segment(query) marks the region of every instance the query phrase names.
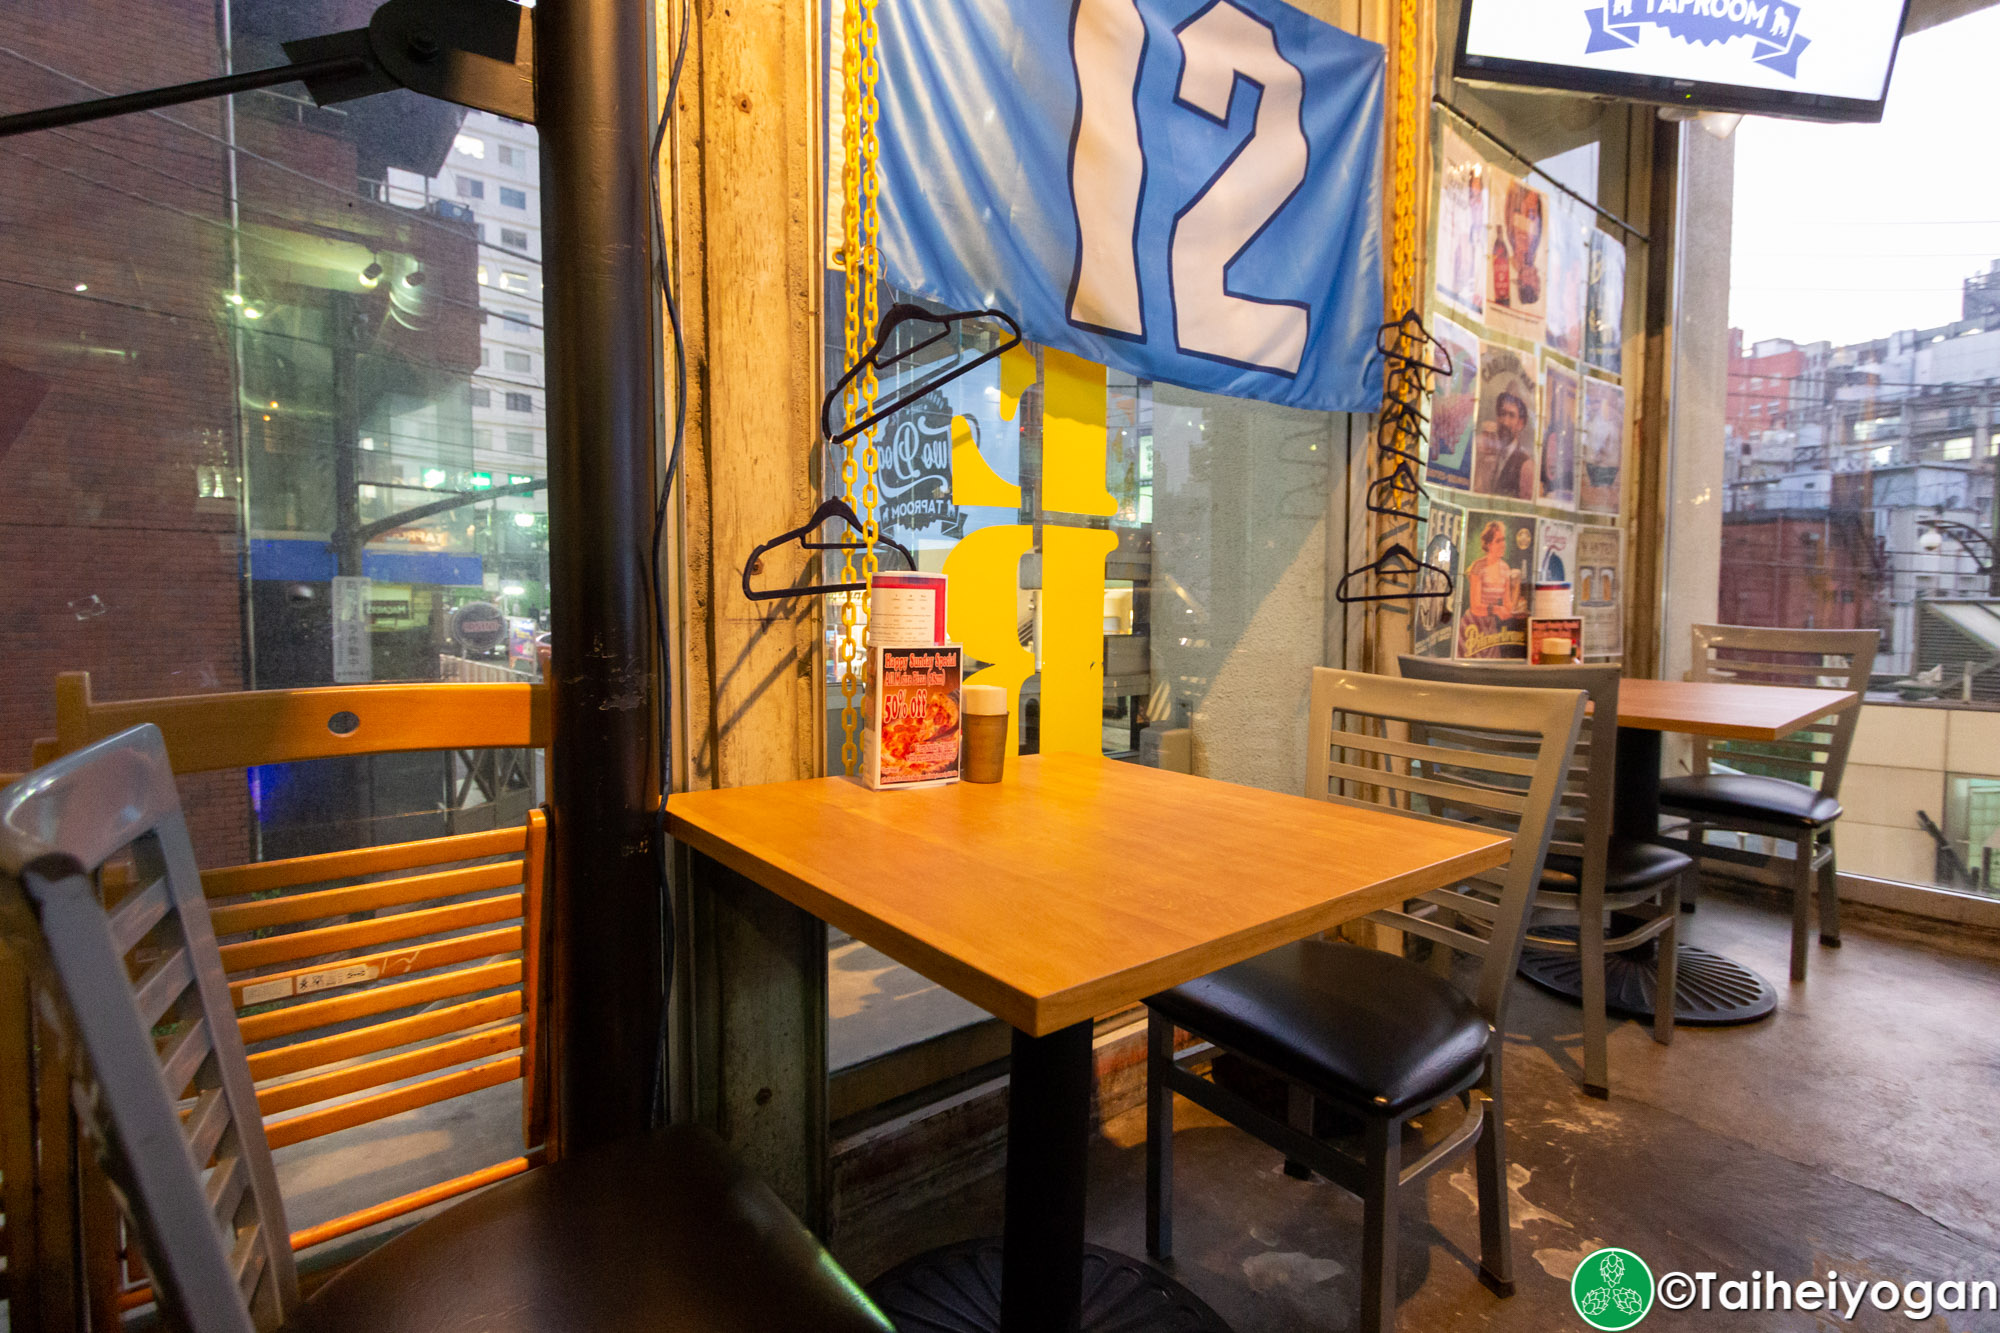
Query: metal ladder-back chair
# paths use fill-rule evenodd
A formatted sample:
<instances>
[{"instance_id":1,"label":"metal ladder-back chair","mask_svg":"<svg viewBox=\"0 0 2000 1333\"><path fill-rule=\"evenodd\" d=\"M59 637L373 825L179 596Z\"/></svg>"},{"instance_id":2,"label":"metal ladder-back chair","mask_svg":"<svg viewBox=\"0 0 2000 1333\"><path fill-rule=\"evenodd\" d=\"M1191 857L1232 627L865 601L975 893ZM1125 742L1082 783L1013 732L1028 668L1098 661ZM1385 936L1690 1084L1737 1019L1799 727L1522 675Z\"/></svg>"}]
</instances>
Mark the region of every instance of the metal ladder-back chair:
<instances>
[{"instance_id":1,"label":"metal ladder-back chair","mask_svg":"<svg viewBox=\"0 0 2000 1333\"><path fill-rule=\"evenodd\" d=\"M1811 906L1815 881L1820 895L1820 941L1826 947L1839 947L1837 868L1832 827L1842 813L1838 794L1861 709L1854 707L1830 715L1779 741L1714 740L1696 736L1692 775L1665 779L1660 787L1662 812L1690 821L1684 831L1669 835L1697 860L1722 860L1789 884L1794 898L1790 980L1800 983L1806 979ZM1866 691L1879 644L1880 630L1814 630L1694 624L1690 680ZM1707 842L1708 829L1789 843L1790 857Z\"/></svg>"},{"instance_id":2,"label":"metal ladder-back chair","mask_svg":"<svg viewBox=\"0 0 2000 1333\"><path fill-rule=\"evenodd\" d=\"M88 1066L73 1071L90 1089L83 1103L99 1114L110 1177L128 1200L159 1293L169 1309L199 1312L190 1327L242 1332L277 1327L300 1299L288 1232L243 1047L163 746L156 730L142 727L30 775L0 796L0 872L24 889L0 888L4 927L29 957L51 964ZM99 899L98 876L122 853L129 853L132 890L108 913ZM192 1101L184 1119L174 1104Z\"/></svg>"},{"instance_id":3,"label":"metal ladder-back chair","mask_svg":"<svg viewBox=\"0 0 2000 1333\"><path fill-rule=\"evenodd\" d=\"M1613 666L1534 666L1523 663L1455 663L1405 655L1398 660L1405 679L1526 688L1564 687L1584 690L1591 704L1559 804L1546 867L1526 939L1526 948L1577 955L1580 968L1584 1027L1584 1087L1592 1096L1608 1097L1607 955L1636 949L1656 940L1659 965L1653 1003L1655 1039L1663 1044L1672 1041L1676 984L1676 928L1682 882L1695 866L1690 857L1654 843L1615 844L1612 837L1612 806L1616 760L1619 669ZM1606 938L1606 914L1630 926L1617 936Z\"/></svg>"},{"instance_id":4,"label":"metal ladder-back chair","mask_svg":"<svg viewBox=\"0 0 2000 1333\"><path fill-rule=\"evenodd\" d=\"M194 1333L327 1333L332 1329L390 1333L453 1327L510 1333L549 1329L620 1330L699 1327L706 1333L883 1333L891 1327L769 1190L746 1176L709 1132L686 1126L585 1152L511 1178L402 1232L346 1267L303 1303L246 1057L160 731L145 724L55 761L0 792L0 926L34 963L46 1008L66 1014L78 1040L76 1104L139 1239L168 1325ZM131 889L106 910L106 866L129 858Z\"/></svg>"},{"instance_id":5,"label":"metal ladder-back chair","mask_svg":"<svg viewBox=\"0 0 2000 1333\"><path fill-rule=\"evenodd\" d=\"M1581 691L1438 684L1321 668L1313 671L1307 795L1334 802L1393 806L1424 818L1508 829L1515 837L1508 865L1454 889L1438 891L1368 918L1481 959L1475 995L1468 997L1439 972L1395 954L1317 939L1300 941L1148 999L1148 1248L1158 1258L1171 1253L1172 1096L1180 1093L1364 1199L1361 1330L1382 1333L1395 1324L1399 1192L1476 1146L1483 1281L1504 1296L1512 1291L1499 1033L1585 704ZM1281 1078L1288 1088L1287 1124L1193 1070L1208 1050L1175 1056L1176 1027ZM1465 1108L1457 1124L1413 1162L1403 1162L1403 1128L1410 1120L1455 1099ZM1322 1101L1363 1126L1360 1157L1314 1136L1315 1104Z\"/></svg>"}]
</instances>

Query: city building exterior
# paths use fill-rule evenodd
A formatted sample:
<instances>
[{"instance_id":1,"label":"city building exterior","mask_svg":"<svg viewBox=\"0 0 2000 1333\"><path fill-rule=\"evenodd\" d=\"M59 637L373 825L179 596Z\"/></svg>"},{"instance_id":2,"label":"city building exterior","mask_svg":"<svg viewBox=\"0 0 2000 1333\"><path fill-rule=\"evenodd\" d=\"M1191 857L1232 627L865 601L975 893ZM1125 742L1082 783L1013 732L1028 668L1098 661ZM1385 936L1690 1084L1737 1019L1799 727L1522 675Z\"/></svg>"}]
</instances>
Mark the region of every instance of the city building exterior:
<instances>
[{"instance_id":1,"label":"city building exterior","mask_svg":"<svg viewBox=\"0 0 2000 1333\"><path fill-rule=\"evenodd\" d=\"M439 208L471 222L478 242L479 367L465 389L471 424L471 466L463 483L473 488L506 487L547 480L547 450L538 145L535 128L488 113L468 112L440 171L428 177L392 168L385 183L385 200L402 208ZM481 544L483 586L510 614L545 622L547 526L545 490L501 497L480 508L485 539Z\"/></svg>"},{"instance_id":2,"label":"city building exterior","mask_svg":"<svg viewBox=\"0 0 2000 1333\"><path fill-rule=\"evenodd\" d=\"M2000 643L1958 651L1963 634L1939 636L1925 603L1991 597L1995 470L1992 426L2000 398L2000 261L1966 282L1959 321L1845 346L1771 339L1744 348L1740 331L1732 331L1726 436L1721 615L1742 623L1819 627L1879 626L1885 634L1876 677L1885 683L1950 666L1949 679L1912 684L1913 697L1933 684L1978 698L2000 698L2000 672L1964 674L1968 655L2000 660ZM1925 654L1924 643L1952 643L1954 652Z\"/></svg>"}]
</instances>

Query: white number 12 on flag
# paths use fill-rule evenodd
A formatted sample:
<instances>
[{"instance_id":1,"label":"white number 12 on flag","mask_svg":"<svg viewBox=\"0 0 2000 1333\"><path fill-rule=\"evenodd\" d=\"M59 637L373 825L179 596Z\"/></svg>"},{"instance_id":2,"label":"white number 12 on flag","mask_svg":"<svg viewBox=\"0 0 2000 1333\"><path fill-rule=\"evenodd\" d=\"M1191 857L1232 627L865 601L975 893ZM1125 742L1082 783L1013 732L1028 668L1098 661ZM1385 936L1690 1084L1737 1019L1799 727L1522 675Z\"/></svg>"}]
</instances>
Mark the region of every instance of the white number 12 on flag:
<instances>
[{"instance_id":1,"label":"white number 12 on flag","mask_svg":"<svg viewBox=\"0 0 2000 1333\"><path fill-rule=\"evenodd\" d=\"M1302 302L1250 297L1227 290L1228 269L1293 197L1305 178L1309 151L1301 120L1302 75L1279 51L1272 28L1227 0L1215 0L1175 31L1185 59L1174 99L1178 106L1226 127L1237 83L1245 81L1260 92L1253 130L1174 219L1170 232L1168 275L1178 349L1195 355L1289 376L1298 373L1308 335L1311 308ZM1070 166L1070 189L1080 238L1067 315L1072 322L1118 338L1145 339L1137 228L1147 177L1136 91L1148 34L1135 0L1077 0L1071 37L1080 95Z\"/></svg>"}]
</instances>

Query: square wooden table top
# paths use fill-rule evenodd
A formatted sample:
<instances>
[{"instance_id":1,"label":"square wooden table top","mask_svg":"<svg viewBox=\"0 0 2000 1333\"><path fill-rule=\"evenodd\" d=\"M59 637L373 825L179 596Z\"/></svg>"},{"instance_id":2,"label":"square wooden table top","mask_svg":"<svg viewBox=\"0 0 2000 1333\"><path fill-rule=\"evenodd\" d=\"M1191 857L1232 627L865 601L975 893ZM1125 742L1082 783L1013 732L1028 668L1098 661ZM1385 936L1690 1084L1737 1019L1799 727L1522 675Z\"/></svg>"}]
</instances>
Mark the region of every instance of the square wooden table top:
<instances>
[{"instance_id":1,"label":"square wooden table top","mask_svg":"<svg viewBox=\"0 0 2000 1333\"><path fill-rule=\"evenodd\" d=\"M1681 682L1629 679L1620 682L1618 726L1748 740L1777 740L1826 715L1858 705L1860 695L1846 690L1705 681Z\"/></svg>"},{"instance_id":2,"label":"square wooden table top","mask_svg":"<svg viewBox=\"0 0 2000 1333\"><path fill-rule=\"evenodd\" d=\"M874 793L853 779L835 778L677 794L667 803L671 835L1035 1037L1114 1011L1164 989L1506 862L1512 843L1508 836L1079 755L1025 757L1008 782Z\"/></svg>"}]
</instances>

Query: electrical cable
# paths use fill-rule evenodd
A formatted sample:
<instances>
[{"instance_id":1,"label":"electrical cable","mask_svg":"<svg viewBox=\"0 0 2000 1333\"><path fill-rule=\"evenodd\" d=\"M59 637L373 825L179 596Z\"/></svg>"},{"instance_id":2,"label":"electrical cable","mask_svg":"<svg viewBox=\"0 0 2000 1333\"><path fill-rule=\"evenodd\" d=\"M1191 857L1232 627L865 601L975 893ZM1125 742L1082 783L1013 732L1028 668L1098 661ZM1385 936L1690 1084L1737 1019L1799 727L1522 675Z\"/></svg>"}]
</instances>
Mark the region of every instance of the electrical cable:
<instances>
[{"instance_id":1,"label":"electrical cable","mask_svg":"<svg viewBox=\"0 0 2000 1333\"><path fill-rule=\"evenodd\" d=\"M673 741L672 636L669 630L669 606L662 568L662 551L670 503L685 440L687 364L681 317L669 263L661 174L661 155L672 123L687 47L691 15L689 0L682 0L675 46L665 97L651 142L650 174L653 250L672 338L675 376L673 429L656 506L650 558L656 641L662 679L661 722L658 751L660 800L656 840L664 855L667 837L666 806L672 783ZM676 925L671 896L671 879L663 860L659 896L659 922L661 951L660 1006L650 1097L650 1118L655 1127L666 1122L666 1049L669 1033Z\"/></svg>"}]
</instances>

